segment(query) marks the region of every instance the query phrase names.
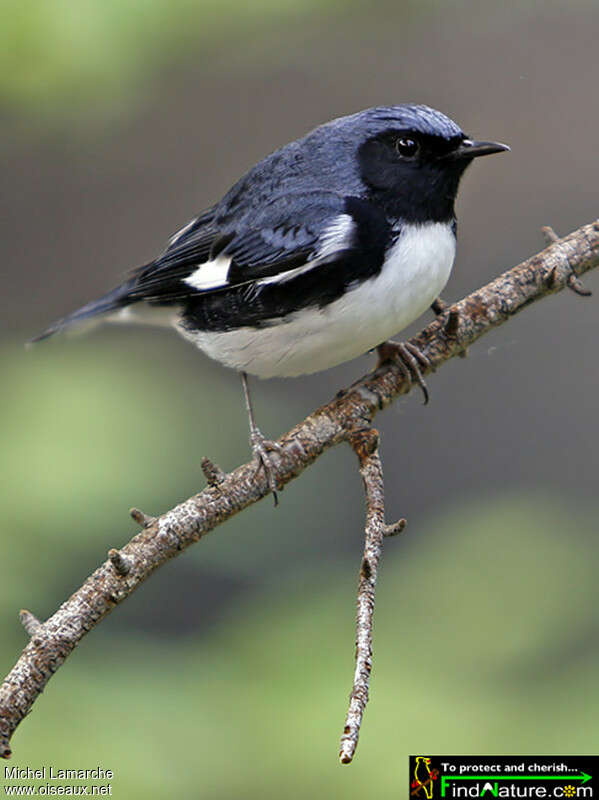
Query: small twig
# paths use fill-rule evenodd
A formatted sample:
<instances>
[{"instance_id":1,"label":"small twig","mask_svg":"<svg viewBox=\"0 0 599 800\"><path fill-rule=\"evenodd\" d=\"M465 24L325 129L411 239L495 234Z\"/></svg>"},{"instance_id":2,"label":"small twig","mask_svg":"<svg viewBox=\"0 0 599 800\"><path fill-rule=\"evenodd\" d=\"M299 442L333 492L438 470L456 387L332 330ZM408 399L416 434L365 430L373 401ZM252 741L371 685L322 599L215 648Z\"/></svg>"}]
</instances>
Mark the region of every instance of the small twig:
<instances>
[{"instance_id":1,"label":"small twig","mask_svg":"<svg viewBox=\"0 0 599 800\"><path fill-rule=\"evenodd\" d=\"M132 560L121 553L118 549L113 548L108 551L108 556L117 574L124 577L126 575L131 571L132 565Z\"/></svg>"},{"instance_id":2,"label":"small twig","mask_svg":"<svg viewBox=\"0 0 599 800\"><path fill-rule=\"evenodd\" d=\"M201 468L209 486L215 487L223 483L226 478L226 473L217 465L211 461L208 457L203 457L201 463Z\"/></svg>"},{"instance_id":3,"label":"small twig","mask_svg":"<svg viewBox=\"0 0 599 800\"><path fill-rule=\"evenodd\" d=\"M384 537L392 537L397 535L401 533L405 528L407 524L407 520L404 518L402 518L394 523L384 525L383 533Z\"/></svg>"},{"instance_id":4,"label":"small twig","mask_svg":"<svg viewBox=\"0 0 599 800\"><path fill-rule=\"evenodd\" d=\"M143 528L146 528L153 524L156 520L156 518L148 515L136 508L131 508L129 513L133 520Z\"/></svg>"},{"instance_id":5,"label":"small twig","mask_svg":"<svg viewBox=\"0 0 599 800\"><path fill-rule=\"evenodd\" d=\"M448 303L439 296L435 299L431 305L431 309L432 309L436 316L440 316L448 307Z\"/></svg>"},{"instance_id":6,"label":"small twig","mask_svg":"<svg viewBox=\"0 0 599 800\"><path fill-rule=\"evenodd\" d=\"M451 308L448 314L446 322L445 320L444 330L445 334L450 338L456 338L457 333L459 328L459 313L456 308Z\"/></svg>"},{"instance_id":7,"label":"small twig","mask_svg":"<svg viewBox=\"0 0 599 800\"><path fill-rule=\"evenodd\" d=\"M32 613L25 609L21 609L19 613L19 618L25 630L30 637L33 637L40 629L43 623L32 614Z\"/></svg>"},{"instance_id":8,"label":"small twig","mask_svg":"<svg viewBox=\"0 0 599 800\"><path fill-rule=\"evenodd\" d=\"M544 226L540 229L545 239L546 244L549 245L553 244L559 241L559 237L551 226Z\"/></svg>"},{"instance_id":9,"label":"small twig","mask_svg":"<svg viewBox=\"0 0 599 800\"><path fill-rule=\"evenodd\" d=\"M458 333L460 318L458 310L454 307L450 308L448 303L444 301L440 296L431 304L431 308L438 318L449 308L449 312L443 326L444 334L450 339L455 339ZM465 358L469 355L466 348L458 354L460 358Z\"/></svg>"},{"instance_id":10,"label":"small twig","mask_svg":"<svg viewBox=\"0 0 599 800\"><path fill-rule=\"evenodd\" d=\"M359 459L360 471L365 488L366 506L365 540L363 556L360 569L357 601L355 671L346 720L341 741L339 757L342 764L351 763L357 746L363 716L369 695L369 683L372 664L372 632L377 574L384 536L390 528L403 529L406 520L401 520L393 526L384 525L384 493L382 465L378 451L379 435L375 429L369 428L352 433L349 441Z\"/></svg>"}]
</instances>

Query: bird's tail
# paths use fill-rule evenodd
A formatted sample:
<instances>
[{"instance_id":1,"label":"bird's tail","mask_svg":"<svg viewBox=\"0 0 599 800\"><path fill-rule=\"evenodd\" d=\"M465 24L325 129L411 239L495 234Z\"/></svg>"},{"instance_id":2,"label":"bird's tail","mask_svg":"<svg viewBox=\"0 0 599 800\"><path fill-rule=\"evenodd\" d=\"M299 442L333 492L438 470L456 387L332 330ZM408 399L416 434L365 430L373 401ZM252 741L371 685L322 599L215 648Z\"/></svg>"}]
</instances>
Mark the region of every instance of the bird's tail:
<instances>
[{"instance_id":1,"label":"bird's tail","mask_svg":"<svg viewBox=\"0 0 599 800\"><path fill-rule=\"evenodd\" d=\"M132 301L130 294L137 278L131 278L103 296L89 303L54 323L42 333L30 340L31 344L42 340L93 317L114 313L128 306Z\"/></svg>"}]
</instances>

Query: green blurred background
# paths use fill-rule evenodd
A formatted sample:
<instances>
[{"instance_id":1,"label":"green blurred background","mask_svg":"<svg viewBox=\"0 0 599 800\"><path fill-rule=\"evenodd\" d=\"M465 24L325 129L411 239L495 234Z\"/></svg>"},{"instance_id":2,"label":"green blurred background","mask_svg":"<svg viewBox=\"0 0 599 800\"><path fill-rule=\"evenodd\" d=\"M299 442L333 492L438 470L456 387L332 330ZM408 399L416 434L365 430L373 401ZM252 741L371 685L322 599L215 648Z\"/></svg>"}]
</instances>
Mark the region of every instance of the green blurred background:
<instances>
[{"instance_id":1,"label":"green blurred background","mask_svg":"<svg viewBox=\"0 0 599 800\"><path fill-rule=\"evenodd\" d=\"M459 201L460 241L457 266L444 296L456 299L541 247L540 225L551 224L562 234L599 216L597 5L591 2L355 2L123 0L3 0L0 31L2 311L0 673L9 671L26 639L16 616L22 606L45 619L99 562L137 530L126 514L132 504L156 514L203 487L200 458L207 454L227 470L248 458L246 421L237 377L201 356L172 333L111 328L23 350L23 342L50 322L116 283L124 271L155 256L171 233L220 195L254 160L326 119L376 104L418 101L440 107L474 136L510 142L512 154L472 166ZM84 641L52 681L14 737L14 765L113 769L113 796L127 798L406 797L408 753L589 753L597 746L599 643L597 615L597 300L563 294L529 309L430 380L432 403L424 409L415 394L379 417L390 519L408 517L407 533L386 543L377 604L372 692L356 760L350 768L338 766L337 751L353 669L354 600L364 509L352 453L337 448L286 489L276 512L268 500L242 514L160 571ZM276 436L369 368L368 357L305 380L254 382L257 413L263 429Z\"/></svg>"}]
</instances>

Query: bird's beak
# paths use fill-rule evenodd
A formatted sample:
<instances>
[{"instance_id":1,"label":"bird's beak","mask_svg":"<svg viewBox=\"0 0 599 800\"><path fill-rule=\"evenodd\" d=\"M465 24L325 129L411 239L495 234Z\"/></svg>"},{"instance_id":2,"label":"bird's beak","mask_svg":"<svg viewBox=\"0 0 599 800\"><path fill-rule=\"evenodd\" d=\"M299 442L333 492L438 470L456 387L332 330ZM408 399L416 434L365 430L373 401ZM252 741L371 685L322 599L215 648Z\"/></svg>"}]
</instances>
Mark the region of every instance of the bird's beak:
<instances>
[{"instance_id":1,"label":"bird's beak","mask_svg":"<svg viewBox=\"0 0 599 800\"><path fill-rule=\"evenodd\" d=\"M468 139L464 139L460 144L458 148L450 153L446 158L453 159L470 159L505 151L510 151L510 146L496 142L475 141Z\"/></svg>"}]
</instances>

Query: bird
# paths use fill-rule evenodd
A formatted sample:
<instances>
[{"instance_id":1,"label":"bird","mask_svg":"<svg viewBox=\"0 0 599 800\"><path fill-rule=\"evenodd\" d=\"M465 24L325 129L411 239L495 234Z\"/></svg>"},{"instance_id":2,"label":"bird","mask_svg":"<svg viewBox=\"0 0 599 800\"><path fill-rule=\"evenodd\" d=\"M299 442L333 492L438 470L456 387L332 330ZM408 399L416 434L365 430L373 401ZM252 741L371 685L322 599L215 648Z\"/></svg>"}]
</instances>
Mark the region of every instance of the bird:
<instances>
[{"instance_id":1,"label":"bird","mask_svg":"<svg viewBox=\"0 0 599 800\"><path fill-rule=\"evenodd\" d=\"M376 349L381 361L396 360L409 380L416 379L428 398L421 371L428 359L411 345L390 340L434 304L450 277L455 257L457 225L454 207L461 176L475 158L511 149L503 143L471 139L450 117L426 105L403 104L374 107L329 121L265 157L241 177L221 199L187 223L171 237L165 250L154 260L133 270L119 286L54 323L32 341L38 341L87 320L169 324L209 357L240 373L249 421L251 447L257 470L262 468L277 505L277 486L271 454L281 447L265 437L255 421L247 375L289 377L321 371Z\"/></svg>"}]
</instances>

